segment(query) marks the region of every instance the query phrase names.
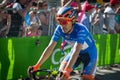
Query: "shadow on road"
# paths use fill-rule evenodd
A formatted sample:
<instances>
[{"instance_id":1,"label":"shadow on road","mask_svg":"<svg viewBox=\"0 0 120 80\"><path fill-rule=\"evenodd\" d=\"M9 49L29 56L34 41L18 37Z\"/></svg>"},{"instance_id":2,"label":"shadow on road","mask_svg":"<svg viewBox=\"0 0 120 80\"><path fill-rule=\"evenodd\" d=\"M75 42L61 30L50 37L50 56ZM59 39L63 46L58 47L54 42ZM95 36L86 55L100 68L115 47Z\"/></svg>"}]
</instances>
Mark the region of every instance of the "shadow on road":
<instances>
[{"instance_id":1,"label":"shadow on road","mask_svg":"<svg viewBox=\"0 0 120 80\"><path fill-rule=\"evenodd\" d=\"M96 79L94 80L120 80L120 65L118 66L106 67L98 68L97 70Z\"/></svg>"}]
</instances>

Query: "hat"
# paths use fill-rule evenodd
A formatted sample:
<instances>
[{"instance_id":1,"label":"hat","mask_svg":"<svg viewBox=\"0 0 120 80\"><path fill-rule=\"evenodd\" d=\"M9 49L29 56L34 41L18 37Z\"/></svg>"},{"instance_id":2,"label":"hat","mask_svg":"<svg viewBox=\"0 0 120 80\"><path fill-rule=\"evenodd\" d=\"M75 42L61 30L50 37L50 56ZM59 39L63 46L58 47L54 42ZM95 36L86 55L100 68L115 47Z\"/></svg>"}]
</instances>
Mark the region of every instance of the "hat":
<instances>
[{"instance_id":1,"label":"hat","mask_svg":"<svg viewBox=\"0 0 120 80\"><path fill-rule=\"evenodd\" d=\"M88 1L85 1L86 4L82 5L82 9L85 9L85 12L87 12L92 9L96 7L94 6L89 4Z\"/></svg>"},{"instance_id":2,"label":"hat","mask_svg":"<svg viewBox=\"0 0 120 80\"><path fill-rule=\"evenodd\" d=\"M120 4L120 0L110 0L110 4Z\"/></svg>"}]
</instances>

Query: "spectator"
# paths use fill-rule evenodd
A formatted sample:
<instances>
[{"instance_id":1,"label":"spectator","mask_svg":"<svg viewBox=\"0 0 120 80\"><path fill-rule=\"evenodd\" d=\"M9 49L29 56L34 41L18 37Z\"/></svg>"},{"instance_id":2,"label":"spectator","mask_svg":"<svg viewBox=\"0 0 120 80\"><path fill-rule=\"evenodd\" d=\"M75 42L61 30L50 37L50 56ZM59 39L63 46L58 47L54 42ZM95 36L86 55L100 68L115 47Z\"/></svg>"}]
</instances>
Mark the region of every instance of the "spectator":
<instances>
[{"instance_id":1,"label":"spectator","mask_svg":"<svg viewBox=\"0 0 120 80\"><path fill-rule=\"evenodd\" d=\"M92 19L93 29L93 33L96 34L103 34L103 28L104 20L102 10L102 5L100 4L96 4L95 6L95 10L92 15Z\"/></svg>"},{"instance_id":2,"label":"spectator","mask_svg":"<svg viewBox=\"0 0 120 80\"><path fill-rule=\"evenodd\" d=\"M27 32L26 36L28 37L35 36L41 36L41 30L39 30L39 24L35 22L31 22L31 23L30 27L27 28Z\"/></svg>"},{"instance_id":3,"label":"spectator","mask_svg":"<svg viewBox=\"0 0 120 80\"><path fill-rule=\"evenodd\" d=\"M38 32L39 30L42 35L42 31L41 22L38 16L38 12L37 14L38 10L38 4L36 0L34 3L33 1L33 4L31 8L31 11L27 13L24 19L25 20L24 25L24 29L23 27L24 32L23 33L24 35L22 36L26 36L27 33L26 32L30 26L31 22L33 23L33 22L39 25ZM39 36L40 36L40 35L39 34Z\"/></svg>"},{"instance_id":4,"label":"spectator","mask_svg":"<svg viewBox=\"0 0 120 80\"><path fill-rule=\"evenodd\" d=\"M46 1L42 1L44 2L39 2L39 10L41 10L38 15L39 15L39 18L41 22L42 30L42 36L47 36L48 34L49 27L49 23L50 13L48 11L48 5ZM42 12L42 10L43 10L43 11Z\"/></svg>"},{"instance_id":5,"label":"spectator","mask_svg":"<svg viewBox=\"0 0 120 80\"><path fill-rule=\"evenodd\" d=\"M91 32L91 26L90 15L92 14L93 10L95 7L94 6L89 4L87 1L83 2L87 4L85 5L80 6L82 7L82 10L85 9L85 12L82 18L80 23L81 23L86 26L89 31Z\"/></svg>"},{"instance_id":6,"label":"spectator","mask_svg":"<svg viewBox=\"0 0 120 80\"><path fill-rule=\"evenodd\" d=\"M38 16L37 10L38 12L37 8L33 8L33 9L34 10L29 12L30 16L30 22L35 22L39 24L41 27L41 22Z\"/></svg>"},{"instance_id":7,"label":"spectator","mask_svg":"<svg viewBox=\"0 0 120 80\"><path fill-rule=\"evenodd\" d=\"M104 20L103 31L104 34L108 34L108 31L105 25L105 17L104 10L109 6L110 6L109 2L108 2L104 4L104 8L103 13Z\"/></svg>"},{"instance_id":8,"label":"spectator","mask_svg":"<svg viewBox=\"0 0 120 80\"><path fill-rule=\"evenodd\" d=\"M9 37L18 37L22 36L22 32L23 20L30 7L32 6L32 2L33 1L29 2L28 6L27 3L29 1L25 0L18 0L14 3L12 3L14 4L10 7L13 8L13 11L8 12L11 14L12 21L11 26L8 36Z\"/></svg>"},{"instance_id":9,"label":"spectator","mask_svg":"<svg viewBox=\"0 0 120 80\"><path fill-rule=\"evenodd\" d=\"M117 33L116 32L115 27L116 20L115 22L115 11L120 3L120 1L118 0L110 0L110 6L107 6L104 11L105 15L104 16L105 22L105 26L108 32L108 33L113 34Z\"/></svg>"},{"instance_id":10,"label":"spectator","mask_svg":"<svg viewBox=\"0 0 120 80\"><path fill-rule=\"evenodd\" d=\"M79 12L81 9L81 5L79 0L61 0L61 6L70 6L77 10Z\"/></svg>"},{"instance_id":11,"label":"spectator","mask_svg":"<svg viewBox=\"0 0 120 80\"><path fill-rule=\"evenodd\" d=\"M11 23L11 15L7 13L4 11L0 10L0 38L3 37L7 37L7 35L9 31Z\"/></svg>"},{"instance_id":12,"label":"spectator","mask_svg":"<svg viewBox=\"0 0 120 80\"><path fill-rule=\"evenodd\" d=\"M117 33L120 33L120 6L119 6L116 11L116 15L115 18L116 22L115 29Z\"/></svg>"}]
</instances>

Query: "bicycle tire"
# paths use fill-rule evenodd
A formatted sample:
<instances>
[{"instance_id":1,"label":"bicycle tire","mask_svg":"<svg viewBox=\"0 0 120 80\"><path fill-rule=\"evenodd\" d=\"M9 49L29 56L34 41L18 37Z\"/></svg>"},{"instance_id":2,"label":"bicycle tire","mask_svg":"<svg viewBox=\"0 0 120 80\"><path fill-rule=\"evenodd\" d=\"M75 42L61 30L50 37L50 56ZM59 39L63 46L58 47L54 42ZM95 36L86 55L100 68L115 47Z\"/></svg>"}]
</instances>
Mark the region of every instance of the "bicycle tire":
<instances>
[{"instance_id":1,"label":"bicycle tire","mask_svg":"<svg viewBox=\"0 0 120 80\"><path fill-rule=\"evenodd\" d=\"M71 77L67 80L82 80L81 76L79 75L73 75L75 76L69 76Z\"/></svg>"}]
</instances>

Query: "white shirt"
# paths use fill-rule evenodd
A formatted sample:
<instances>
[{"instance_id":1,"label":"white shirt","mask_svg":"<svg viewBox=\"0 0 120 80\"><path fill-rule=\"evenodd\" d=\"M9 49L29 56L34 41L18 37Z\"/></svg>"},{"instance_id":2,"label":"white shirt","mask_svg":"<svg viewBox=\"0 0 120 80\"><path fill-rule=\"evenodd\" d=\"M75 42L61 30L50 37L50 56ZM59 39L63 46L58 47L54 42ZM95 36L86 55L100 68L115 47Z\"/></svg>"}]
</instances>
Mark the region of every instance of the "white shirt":
<instances>
[{"instance_id":1,"label":"white shirt","mask_svg":"<svg viewBox=\"0 0 120 80\"><path fill-rule=\"evenodd\" d=\"M18 10L22 9L22 7L20 3L14 3L13 8L16 9L12 12L16 13Z\"/></svg>"},{"instance_id":2,"label":"white shirt","mask_svg":"<svg viewBox=\"0 0 120 80\"><path fill-rule=\"evenodd\" d=\"M108 14L107 17L108 18L105 18L106 22L106 24L108 24L110 29L113 30L114 30L115 24L115 15L111 15L114 14L115 14L114 10L110 7L107 7L104 12L105 13L106 13L110 13L110 15ZM103 16L105 17L105 15Z\"/></svg>"}]
</instances>

